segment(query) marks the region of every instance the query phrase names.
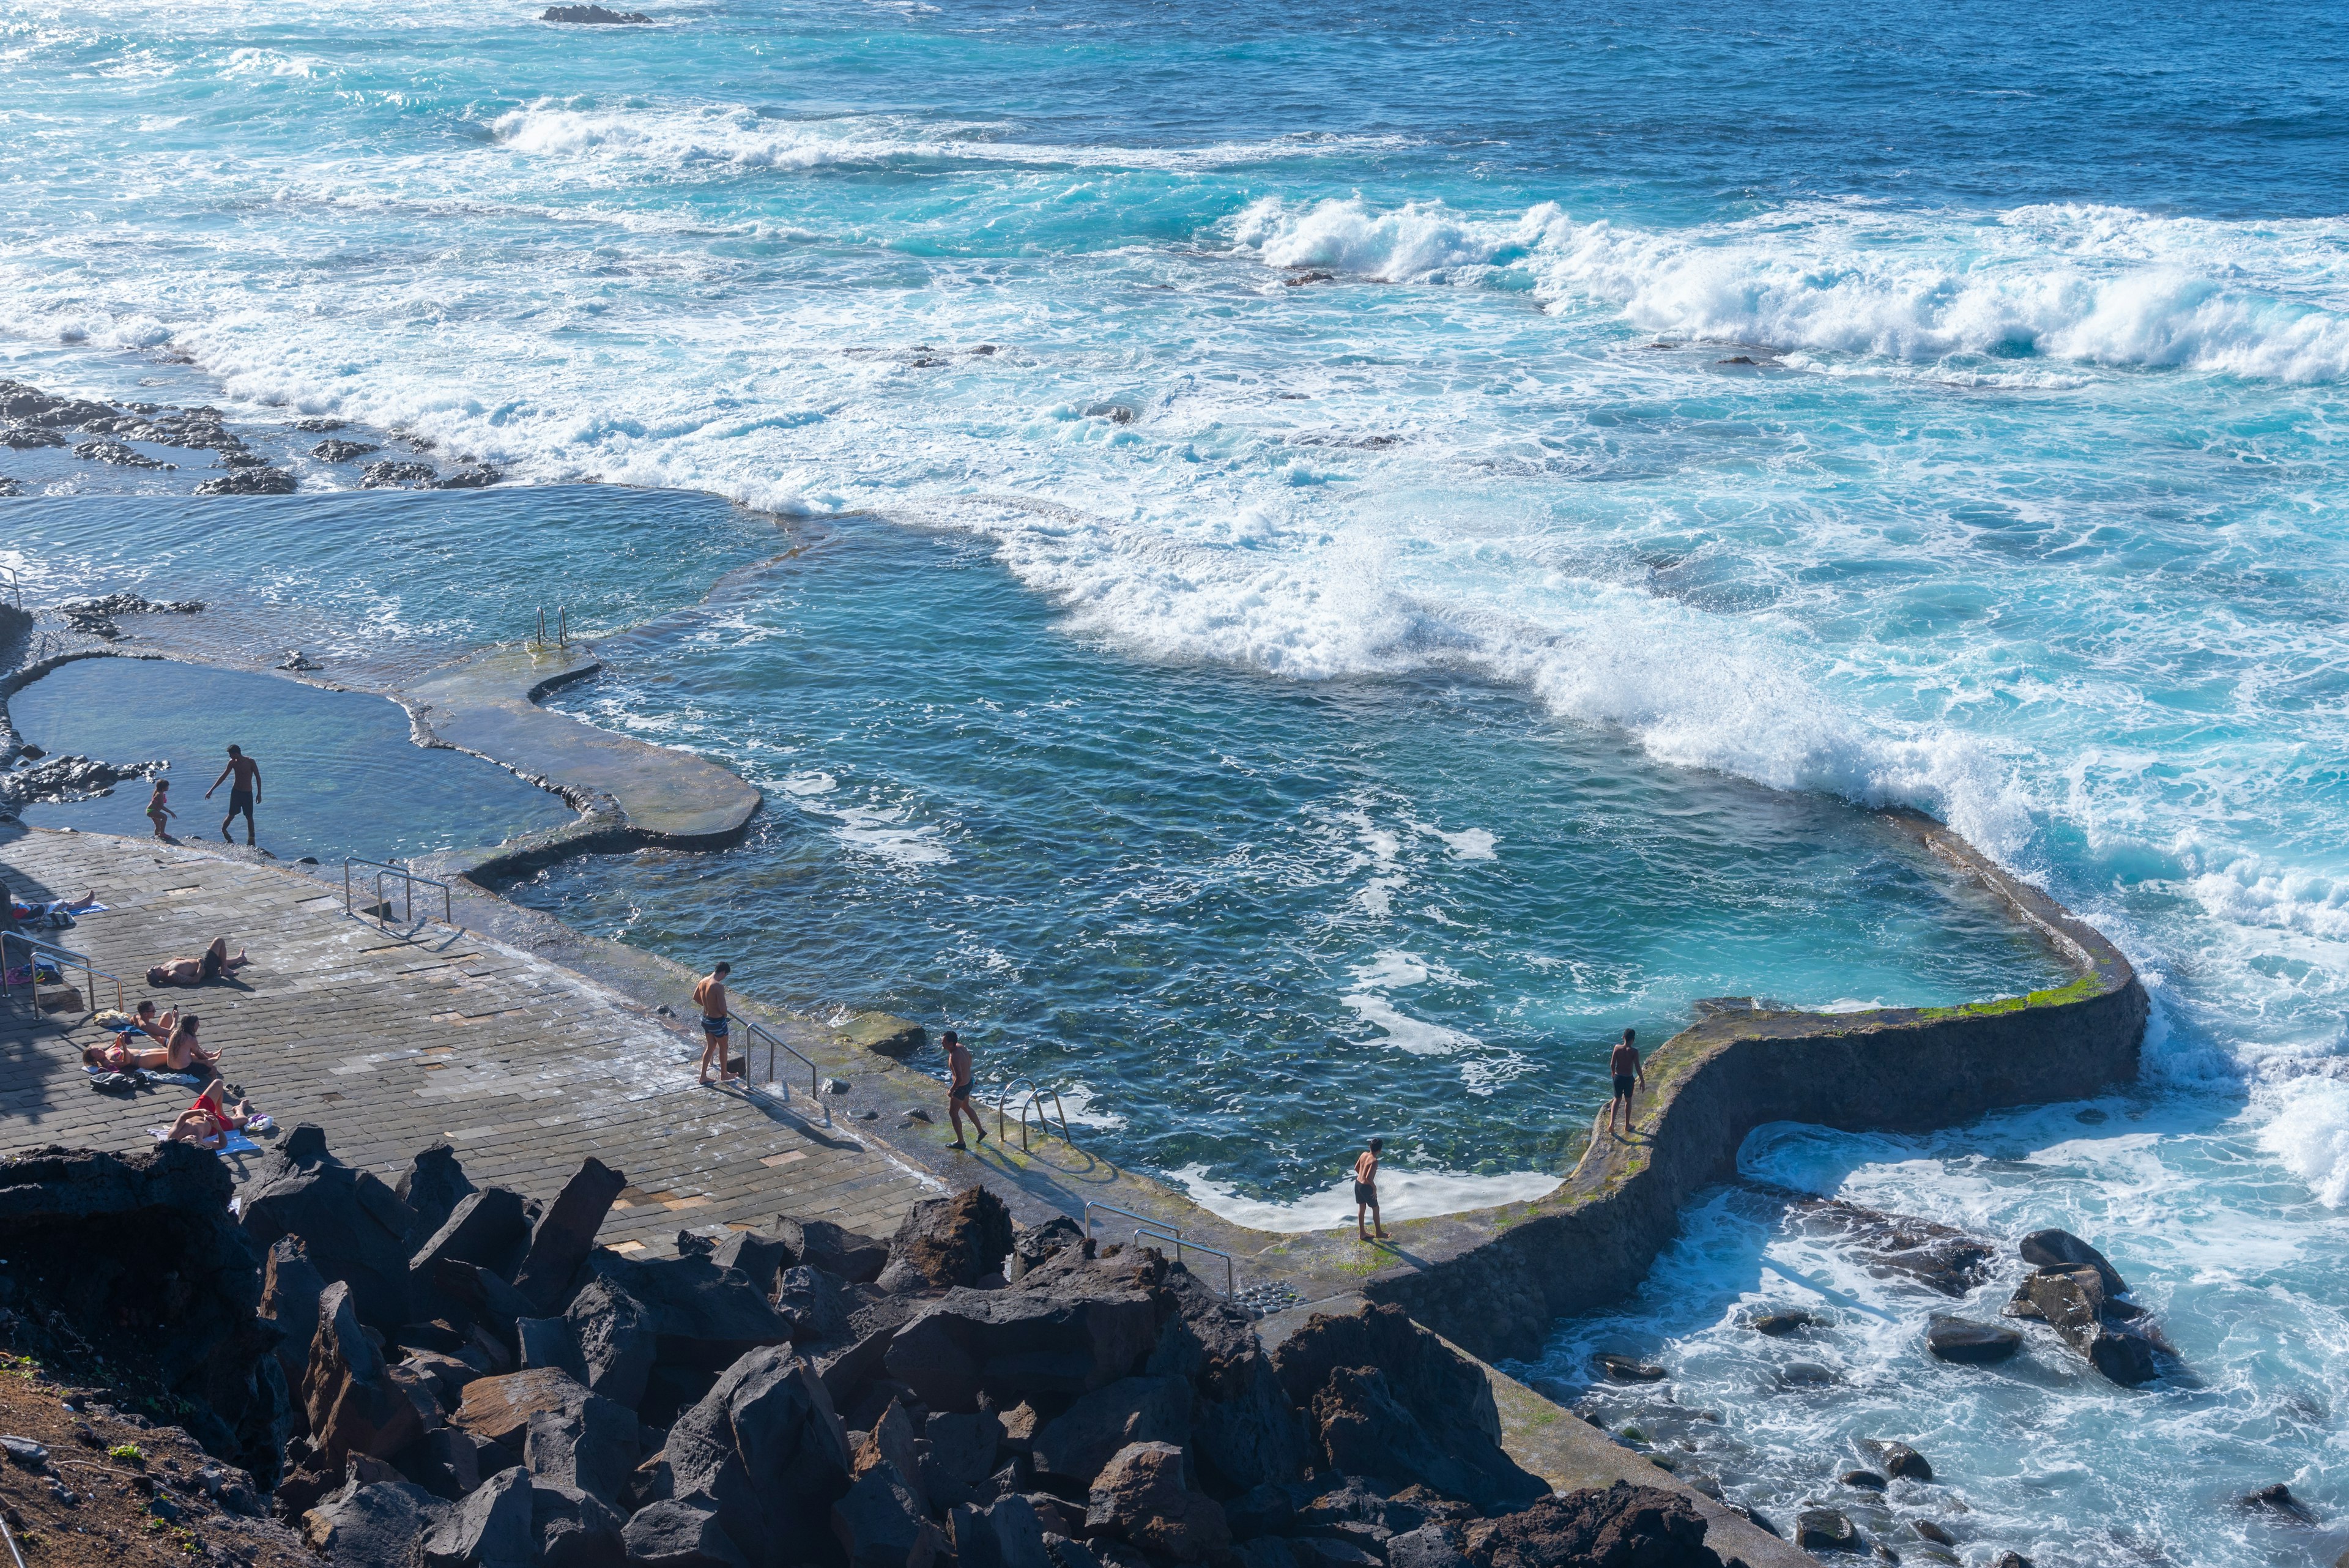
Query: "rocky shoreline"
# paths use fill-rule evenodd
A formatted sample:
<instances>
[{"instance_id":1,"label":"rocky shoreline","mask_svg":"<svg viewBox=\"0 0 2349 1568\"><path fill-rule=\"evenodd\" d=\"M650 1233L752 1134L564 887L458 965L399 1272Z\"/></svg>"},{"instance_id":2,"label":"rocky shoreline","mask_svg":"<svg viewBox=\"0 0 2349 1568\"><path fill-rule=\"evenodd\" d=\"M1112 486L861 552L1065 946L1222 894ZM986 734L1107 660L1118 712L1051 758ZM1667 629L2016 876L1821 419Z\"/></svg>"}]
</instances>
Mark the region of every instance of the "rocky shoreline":
<instances>
[{"instance_id":1,"label":"rocky shoreline","mask_svg":"<svg viewBox=\"0 0 2349 1568\"><path fill-rule=\"evenodd\" d=\"M1476 1367L1392 1307L1316 1317L1269 1352L1246 1318L1154 1249L1096 1248L1066 1219L1019 1226L984 1188L920 1203L887 1241L786 1217L720 1241L682 1233L673 1256L622 1256L593 1241L626 1176L589 1159L548 1204L471 1184L447 1146L420 1150L396 1187L336 1161L316 1127L290 1132L230 1210L230 1179L215 1158L182 1145L128 1157L51 1149L0 1165L0 1248L13 1262L0 1330L48 1385L84 1384L82 1405L163 1410L214 1459L200 1483L215 1509L243 1519L270 1511L336 1563L378 1568L918 1568L948 1561L972 1568L1566 1568L1581 1563L1717 1568L1705 1520L1671 1491L1620 1485L1557 1495L1504 1450L1491 1393ZM59 1490L46 1455L23 1463Z\"/></svg>"}]
</instances>

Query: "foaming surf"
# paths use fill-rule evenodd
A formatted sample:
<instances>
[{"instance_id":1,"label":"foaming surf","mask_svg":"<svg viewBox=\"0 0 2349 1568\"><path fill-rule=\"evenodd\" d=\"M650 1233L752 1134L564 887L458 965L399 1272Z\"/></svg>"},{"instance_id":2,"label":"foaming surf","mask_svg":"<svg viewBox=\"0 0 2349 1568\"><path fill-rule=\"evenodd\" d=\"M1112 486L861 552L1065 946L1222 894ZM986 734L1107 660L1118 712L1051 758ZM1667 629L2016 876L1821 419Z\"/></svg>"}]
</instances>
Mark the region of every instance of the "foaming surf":
<instances>
[{"instance_id":1,"label":"foaming surf","mask_svg":"<svg viewBox=\"0 0 2349 1568\"><path fill-rule=\"evenodd\" d=\"M1437 1170L1406 1170L1382 1164L1378 1181L1382 1219L1396 1220L1434 1217L1532 1200L1547 1195L1562 1184L1559 1177L1532 1171L1487 1176ZM1342 1176L1327 1189L1283 1201L1250 1198L1210 1177L1202 1167L1185 1167L1167 1176L1205 1209L1235 1224L1276 1234L1297 1234L1352 1224L1356 1216L1351 1174Z\"/></svg>"}]
</instances>

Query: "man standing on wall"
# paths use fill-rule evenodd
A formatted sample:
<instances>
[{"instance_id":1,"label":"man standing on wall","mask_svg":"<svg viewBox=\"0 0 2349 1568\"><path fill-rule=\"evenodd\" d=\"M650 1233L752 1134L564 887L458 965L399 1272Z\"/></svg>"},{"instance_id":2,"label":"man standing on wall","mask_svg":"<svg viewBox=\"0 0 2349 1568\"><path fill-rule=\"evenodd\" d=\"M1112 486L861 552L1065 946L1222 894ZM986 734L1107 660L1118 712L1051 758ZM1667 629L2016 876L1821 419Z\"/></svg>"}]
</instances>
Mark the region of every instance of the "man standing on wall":
<instances>
[{"instance_id":1,"label":"man standing on wall","mask_svg":"<svg viewBox=\"0 0 2349 1568\"><path fill-rule=\"evenodd\" d=\"M947 1031L943 1037L949 1072L948 1110L955 1138L948 1147L955 1149L966 1149L961 1122L967 1115L978 1141L985 1142L983 1127L971 1104L970 1096L974 1082L973 1059L955 1031Z\"/></svg>"},{"instance_id":2,"label":"man standing on wall","mask_svg":"<svg viewBox=\"0 0 2349 1568\"><path fill-rule=\"evenodd\" d=\"M238 745L233 743L227 747L228 763L213 785L207 790L205 798L210 799L222 783L233 779L227 815L221 826L223 841L233 842L229 828L240 812L246 819L249 847L255 843L254 808L260 799L260 773L256 763L243 754Z\"/></svg>"},{"instance_id":3,"label":"man standing on wall","mask_svg":"<svg viewBox=\"0 0 2349 1568\"><path fill-rule=\"evenodd\" d=\"M1365 1150L1358 1157L1353 1168L1353 1194L1357 1208L1358 1234L1365 1241L1374 1239L1371 1231L1362 1229L1365 1212L1375 1230L1375 1239L1385 1240L1377 1187L1377 1175L1383 1147L1382 1137L1373 1137L1368 1139Z\"/></svg>"},{"instance_id":4,"label":"man standing on wall","mask_svg":"<svg viewBox=\"0 0 2349 1568\"><path fill-rule=\"evenodd\" d=\"M1635 1031L1626 1027L1619 1044L1613 1048L1610 1057L1613 1094L1609 1108L1609 1131L1613 1131L1617 1108L1621 1110L1624 1134L1632 1131L1632 1096L1635 1085L1644 1088L1644 1071L1640 1054L1634 1045Z\"/></svg>"},{"instance_id":5,"label":"man standing on wall","mask_svg":"<svg viewBox=\"0 0 2349 1568\"><path fill-rule=\"evenodd\" d=\"M729 1050L730 1023L729 1016L726 981L730 971L730 962L719 961L710 973L700 980L692 992L692 999L700 1008L704 1049L699 1066L699 1084L709 1085L709 1072L713 1054L717 1058L721 1084L733 1081Z\"/></svg>"}]
</instances>

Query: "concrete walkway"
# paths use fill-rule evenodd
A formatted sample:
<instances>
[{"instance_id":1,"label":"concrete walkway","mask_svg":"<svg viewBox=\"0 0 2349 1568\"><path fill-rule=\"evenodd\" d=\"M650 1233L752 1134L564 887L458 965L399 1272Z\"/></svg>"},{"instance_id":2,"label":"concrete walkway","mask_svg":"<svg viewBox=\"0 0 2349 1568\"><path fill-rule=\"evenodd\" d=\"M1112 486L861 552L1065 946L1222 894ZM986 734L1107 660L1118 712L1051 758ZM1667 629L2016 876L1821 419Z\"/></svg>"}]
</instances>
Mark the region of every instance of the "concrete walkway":
<instances>
[{"instance_id":1,"label":"concrete walkway","mask_svg":"<svg viewBox=\"0 0 2349 1568\"><path fill-rule=\"evenodd\" d=\"M123 979L124 1001L192 1007L226 1074L285 1127L317 1122L337 1157L394 1180L419 1147L448 1141L473 1179L549 1199L589 1154L626 1173L632 1182L602 1232L606 1243L666 1247L678 1230L764 1224L781 1212L887 1235L913 1201L940 1190L870 1136L836 1124L802 1091L792 1099L697 1087L698 1042L601 984L501 942L435 924L408 938L344 914L341 888L291 869L131 838L35 830L0 825L0 877L19 898L70 897L91 886L112 909L52 936ZM51 1144L126 1150L150 1146L146 1127L167 1126L195 1092L175 1087L123 1099L90 1090L79 1050L106 1037L75 1010L34 1020L21 1003L0 1016L0 1154ZM255 959L227 985L150 992L143 971L163 957L195 953L218 934ZM250 1154L229 1161L241 1176L258 1164Z\"/></svg>"}]
</instances>

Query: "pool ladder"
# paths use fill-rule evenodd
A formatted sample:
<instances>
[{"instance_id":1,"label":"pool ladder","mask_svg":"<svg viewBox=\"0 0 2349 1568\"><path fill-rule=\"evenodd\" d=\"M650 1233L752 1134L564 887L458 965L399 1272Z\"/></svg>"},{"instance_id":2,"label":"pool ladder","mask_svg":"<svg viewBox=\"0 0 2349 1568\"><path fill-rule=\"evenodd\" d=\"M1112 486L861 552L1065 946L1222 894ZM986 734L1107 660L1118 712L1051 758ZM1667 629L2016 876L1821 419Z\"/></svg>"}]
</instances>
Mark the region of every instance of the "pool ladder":
<instances>
[{"instance_id":1,"label":"pool ladder","mask_svg":"<svg viewBox=\"0 0 2349 1568\"><path fill-rule=\"evenodd\" d=\"M1049 1135L1051 1129L1042 1103L1045 1096L1050 1097L1053 1115L1058 1118L1061 1140L1074 1147L1057 1088L1040 1086L1030 1077L1017 1077L1006 1083L999 1091L996 1105L999 1125L999 1143L1004 1138L1008 1106L1012 1096L1024 1086L1030 1091L1027 1100L1020 1103L1019 1114L1022 1130L1022 1151L1029 1149L1029 1113L1034 1111L1038 1130Z\"/></svg>"},{"instance_id":2,"label":"pool ladder","mask_svg":"<svg viewBox=\"0 0 2349 1568\"><path fill-rule=\"evenodd\" d=\"M42 940L20 928L8 932L0 948L20 943L27 950L26 967L34 969L36 977L24 988L8 985L5 978L10 961L0 955L0 989L11 996L16 990L24 989L30 994L37 1016L39 987L36 964L41 958L49 959L61 973L67 969L80 969L85 978L80 990L87 999L88 1013L98 1012L96 982L102 979L113 984L116 1012L124 1011L124 984L118 976L97 969L87 955Z\"/></svg>"}]
</instances>

